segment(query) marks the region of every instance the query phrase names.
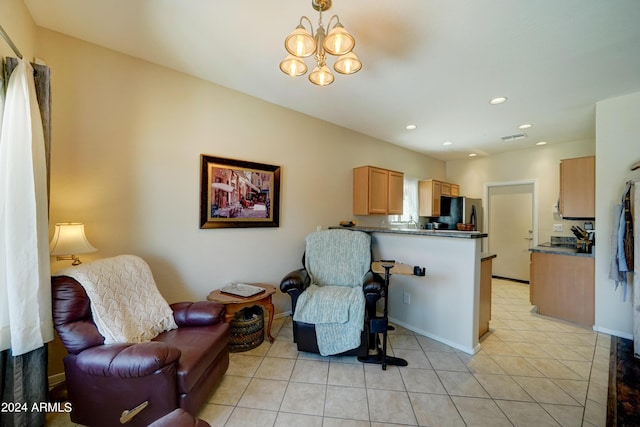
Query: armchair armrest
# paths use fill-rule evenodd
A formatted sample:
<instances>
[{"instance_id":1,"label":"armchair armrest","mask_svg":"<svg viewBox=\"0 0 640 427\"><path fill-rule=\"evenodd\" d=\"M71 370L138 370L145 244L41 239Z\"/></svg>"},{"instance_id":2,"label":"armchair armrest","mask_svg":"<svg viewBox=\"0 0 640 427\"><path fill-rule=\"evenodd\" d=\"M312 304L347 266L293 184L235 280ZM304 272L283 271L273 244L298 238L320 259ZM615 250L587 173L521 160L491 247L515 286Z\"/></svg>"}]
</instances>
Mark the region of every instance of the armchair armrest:
<instances>
[{"instance_id":1,"label":"armchair armrest","mask_svg":"<svg viewBox=\"0 0 640 427\"><path fill-rule=\"evenodd\" d=\"M211 301L200 301L196 302L182 302L169 305L173 311L174 318L178 327L193 326L204 326L213 325L217 323L224 323L225 315L225 307L223 304Z\"/></svg>"},{"instance_id":2,"label":"armchair armrest","mask_svg":"<svg viewBox=\"0 0 640 427\"><path fill-rule=\"evenodd\" d=\"M384 280L379 274L377 274L370 271L366 273L363 279L363 290L366 296L369 295L377 295L378 298L385 297Z\"/></svg>"},{"instance_id":3,"label":"armchair armrest","mask_svg":"<svg viewBox=\"0 0 640 427\"><path fill-rule=\"evenodd\" d=\"M167 365L176 362L182 353L179 349L161 342L146 342L137 344L129 343L104 345L90 348L76 355L76 362L79 369L87 374L106 377L133 378L146 376Z\"/></svg>"},{"instance_id":4,"label":"armchair armrest","mask_svg":"<svg viewBox=\"0 0 640 427\"><path fill-rule=\"evenodd\" d=\"M310 284L310 279L308 273L306 269L299 269L289 273L281 280L280 285L280 290L286 293L297 292L298 294L305 290Z\"/></svg>"}]
</instances>

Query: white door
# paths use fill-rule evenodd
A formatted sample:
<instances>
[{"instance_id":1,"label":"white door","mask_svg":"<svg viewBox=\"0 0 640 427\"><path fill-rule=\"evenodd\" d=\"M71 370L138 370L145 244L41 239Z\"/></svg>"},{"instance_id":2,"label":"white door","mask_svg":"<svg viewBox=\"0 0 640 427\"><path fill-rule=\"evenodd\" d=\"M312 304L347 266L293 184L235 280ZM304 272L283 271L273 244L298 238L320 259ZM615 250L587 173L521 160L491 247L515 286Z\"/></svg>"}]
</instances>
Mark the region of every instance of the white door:
<instances>
[{"instance_id":1,"label":"white door","mask_svg":"<svg viewBox=\"0 0 640 427\"><path fill-rule=\"evenodd\" d=\"M528 282L530 274L529 266L530 262L529 249L533 243L534 228L533 217L534 195L534 183L523 183L525 184L488 185L488 242L489 252L496 253L497 257L493 260L493 276Z\"/></svg>"}]
</instances>

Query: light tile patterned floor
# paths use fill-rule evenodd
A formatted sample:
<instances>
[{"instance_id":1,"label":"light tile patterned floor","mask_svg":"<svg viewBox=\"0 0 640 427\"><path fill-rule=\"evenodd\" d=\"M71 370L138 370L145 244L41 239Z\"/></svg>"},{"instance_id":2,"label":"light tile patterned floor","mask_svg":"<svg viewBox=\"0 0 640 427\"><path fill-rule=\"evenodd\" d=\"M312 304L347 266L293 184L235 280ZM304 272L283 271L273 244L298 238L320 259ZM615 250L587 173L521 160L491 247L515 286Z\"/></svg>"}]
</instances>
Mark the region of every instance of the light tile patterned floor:
<instances>
[{"instance_id":1,"label":"light tile patterned floor","mask_svg":"<svg viewBox=\"0 0 640 427\"><path fill-rule=\"evenodd\" d=\"M527 285L494 279L491 330L481 341L482 351L472 356L402 328L389 333L389 342L392 354L408 359L410 363L406 368L390 367L385 372L377 365L363 365L354 358L324 357L297 351L293 343L290 317L276 320L273 330L276 340L272 345L267 342L248 352L232 354L228 372L199 415L213 426L377 427L405 425L414 426L605 426L609 363L610 337L566 323L531 314ZM66 415L51 416L47 426L72 426Z\"/></svg>"}]
</instances>

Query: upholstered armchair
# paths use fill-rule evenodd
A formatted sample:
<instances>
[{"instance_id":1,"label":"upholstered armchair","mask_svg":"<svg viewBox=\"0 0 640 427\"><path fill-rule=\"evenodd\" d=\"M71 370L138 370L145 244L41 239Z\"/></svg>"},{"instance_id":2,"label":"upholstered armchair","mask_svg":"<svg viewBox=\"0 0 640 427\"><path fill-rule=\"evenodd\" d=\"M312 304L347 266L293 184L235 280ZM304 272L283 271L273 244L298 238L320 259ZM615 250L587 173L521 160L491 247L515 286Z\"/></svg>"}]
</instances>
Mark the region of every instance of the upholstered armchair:
<instances>
[{"instance_id":1,"label":"upholstered armchair","mask_svg":"<svg viewBox=\"0 0 640 427\"><path fill-rule=\"evenodd\" d=\"M384 282L382 278L371 271L371 238L367 233L343 229L331 229L313 233L306 237L303 259L304 267L287 274L280 283L280 289L291 297L293 316L293 339L299 351L318 353L322 355L355 355L366 358L370 350L376 350L376 335L369 333L369 319L374 319L376 312L376 303L384 294Z\"/></svg>"},{"instance_id":2,"label":"upholstered armchair","mask_svg":"<svg viewBox=\"0 0 640 427\"><path fill-rule=\"evenodd\" d=\"M111 427L126 423L133 426L146 426L180 407L195 417L214 388L221 380L229 365L228 339L230 326L224 322L224 306L214 302L177 303L169 305L160 296L148 266L143 260L134 256L124 255L105 259L64 270L52 279L53 318L56 330L69 354L64 359L68 397L72 407L71 420L82 425ZM124 340L118 336L123 334L134 337ZM108 315L113 315L121 320L107 319Z\"/></svg>"}]
</instances>

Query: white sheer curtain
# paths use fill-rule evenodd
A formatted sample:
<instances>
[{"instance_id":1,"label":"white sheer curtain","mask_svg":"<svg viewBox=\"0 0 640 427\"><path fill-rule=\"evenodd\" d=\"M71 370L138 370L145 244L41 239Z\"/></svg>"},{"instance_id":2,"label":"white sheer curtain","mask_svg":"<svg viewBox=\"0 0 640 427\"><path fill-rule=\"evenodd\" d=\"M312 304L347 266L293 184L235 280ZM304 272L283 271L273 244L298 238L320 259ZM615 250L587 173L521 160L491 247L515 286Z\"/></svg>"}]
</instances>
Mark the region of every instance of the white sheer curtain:
<instances>
[{"instance_id":1,"label":"white sheer curtain","mask_svg":"<svg viewBox=\"0 0 640 427\"><path fill-rule=\"evenodd\" d=\"M36 96L32 66L26 61L18 60L18 64L9 78L0 133L0 350L11 348L11 355L17 356L41 347L53 339L53 327L51 313L50 271L48 241L47 177L45 149L42 122Z\"/></svg>"},{"instance_id":2,"label":"white sheer curtain","mask_svg":"<svg viewBox=\"0 0 640 427\"><path fill-rule=\"evenodd\" d=\"M418 204L418 179L404 178L403 203L403 215L392 215L388 216L389 222L394 223L394 222L401 223L408 223L414 221L418 222L419 219L418 214L419 205Z\"/></svg>"}]
</instances>

